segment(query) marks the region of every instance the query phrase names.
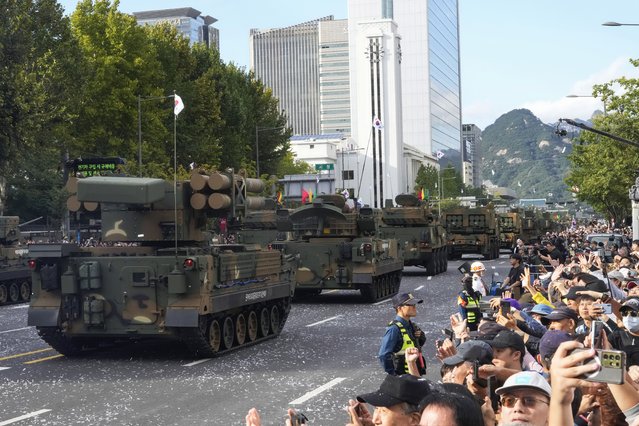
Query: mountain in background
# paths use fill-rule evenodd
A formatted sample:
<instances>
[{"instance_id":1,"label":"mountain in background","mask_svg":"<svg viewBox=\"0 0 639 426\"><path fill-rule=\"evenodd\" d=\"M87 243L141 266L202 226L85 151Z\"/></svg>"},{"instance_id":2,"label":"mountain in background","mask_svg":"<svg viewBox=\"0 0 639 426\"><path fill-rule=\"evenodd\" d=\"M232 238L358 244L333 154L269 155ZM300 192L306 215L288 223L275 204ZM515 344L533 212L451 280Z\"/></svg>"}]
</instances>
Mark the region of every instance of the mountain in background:
<instances>
[{"instance_id":1,"label":"mountain in background","mask_svg":"<svg viewBox=\"0 0 639 426\"><path fill-rule=\"evenodd\" d=\"M516 109L503 115L483 131L481 148L482 162L482 177L485 184L509 188L515 191L519 198L544 198L554 201L562 201L573 200L564 180L569 170L568 154L572 151L571 138L575 136L571 134L563 138L555 134L555 127L544 123L527 109Z\"/></svg>"}]
</instances>

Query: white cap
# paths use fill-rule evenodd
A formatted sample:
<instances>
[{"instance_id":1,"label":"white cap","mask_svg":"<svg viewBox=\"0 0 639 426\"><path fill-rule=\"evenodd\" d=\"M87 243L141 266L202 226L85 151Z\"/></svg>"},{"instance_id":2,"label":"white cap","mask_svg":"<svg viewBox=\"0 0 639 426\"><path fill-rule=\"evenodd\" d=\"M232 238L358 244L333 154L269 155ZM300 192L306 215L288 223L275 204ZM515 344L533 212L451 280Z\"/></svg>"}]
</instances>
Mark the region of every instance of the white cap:
<instances>
[{"instance_id":1,"label":"white cap","mask_svg":"<svg viewBox=\"0 0 639 426\"><path fill-rule=\"evenodd\" d=\"M495 390L496 394L501 395L508 392L506 391L522 388L531 388L541 392L550 397L551 393L551 388L547 381L540 373L532 371L525 371L514 374L507 379L502 387Z\"/></svg>"}]
</instances>

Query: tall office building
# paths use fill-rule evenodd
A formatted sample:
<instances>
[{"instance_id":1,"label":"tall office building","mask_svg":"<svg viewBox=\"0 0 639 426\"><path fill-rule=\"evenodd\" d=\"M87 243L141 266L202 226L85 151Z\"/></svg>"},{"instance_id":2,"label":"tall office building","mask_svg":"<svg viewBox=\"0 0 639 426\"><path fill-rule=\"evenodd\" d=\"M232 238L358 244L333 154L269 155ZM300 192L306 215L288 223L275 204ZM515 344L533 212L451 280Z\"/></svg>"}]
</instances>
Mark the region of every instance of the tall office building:
<instances>
[{"instance_id":1,"label":"tall office building","mask_svg":"<svg viewBox=\"0 0 639 426\"><path fill-rule=\"evenodd\" d=\"M482 186L481 171L481 145L482 133L481 129L474 124L462 124L462 161L464 172L463 176L465 185L466 184L477 188Z\"/></svg>"},{"instance_id":2,"label":"tall office building","mask_svg":"<svg viewBox=\"0 0 639 426\"><path fill-rule=\"evenodd\" d=\"M204 43L207 47L219 49L219 30L211 25L218 21L217 19L207 15L202 15L200 11L189 7L184 8L180 8L135 12L133 13L139 25L154 25L167 22L176 27L180 33L189 39L191 45L195 43Z\"/></svg>"},{"instance_id":3,"label":"tall office building","mask_svg":"<svg viewBox=\"0 0 639 426\"><path fill-rule=\"evenodd\" d=\"M349 70L348 29L348 20L327 20L319 22L319 86L320 108L320 129L322 134L340 133L344 136L349 136L351 131L350 91Z\"/></svg>"},{"instance_id":4,"label":"tall office building","mask_svg":"<svg viewBox=\"0 0 639 426\"><path fill-rule=\"evenodd\" d=\"M319 53L320 47L319 38L321 21L333 21L333 15L284 28L270 29L250 29L250 68L254 71L256 76L272 89L275 97L279 98L281 107L288 117L288 123L293 129L293 134L320 134L320 124Z\"/></svg>"},{"instance_id":5,"label":"tall office building","mask_svg":"<svg viewBox=\"0 0 639 426\"><path fill-rule=\"evenodd\" d=\"M406 189L411 190L419 165L423 162L429 162L444 167L450 162L460 170L461 126L459 59L458 0L348 0L348 11L350 46L351 80L361 73L358 67L367 67L366 50L352 42L363 27L358 23L391 20L396 23L401 45L401 93L402 129L401 138L404 145L404 167L406 178ZM373 108L368 90L353 86L351 90L351 100L353 139L361 146L366 144L366 125L370 125L370 119ZM360 127L364 130L363 135L357 132ZM438 160L437 152L445 154ZM389 120L382 117L385 127Z\"/></svg>"}]
</instances>

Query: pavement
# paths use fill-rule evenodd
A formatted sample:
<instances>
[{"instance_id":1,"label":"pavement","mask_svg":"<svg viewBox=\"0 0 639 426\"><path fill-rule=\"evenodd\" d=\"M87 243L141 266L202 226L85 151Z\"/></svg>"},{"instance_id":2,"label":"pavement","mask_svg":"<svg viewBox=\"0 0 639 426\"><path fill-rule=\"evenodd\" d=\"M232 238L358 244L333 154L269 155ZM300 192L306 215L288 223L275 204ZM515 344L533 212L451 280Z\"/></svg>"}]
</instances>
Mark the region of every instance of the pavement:
<instances>
[{"instance_id":1,"label":"pavement","mask_svg":"<svg viewBox=\"0 0 639 426\"><path fill-rule=\"evenodd\" d=\"M27 304L0 306L0 426L11 425L245 425L244 418L250 407L258 407L264 425L283 425L287 408L291 407L304 413L313 425L343 425L349 422L345 407L356 395L376 390L385 376L376 356L385 327L395 315L389 300L370 304L364 303L357 292L329 291L312 300L294 304L285 327L278 338L213 359L195 359L179 344L163 342L130 343L76 358L69 358L57 353L39 338L35 329L26 325ZM449 327L449 316L457 311L456 301L461 275L456 268L464 261L451 261L447 272L428 278L420 268L405 267L400 292L411 292L422 300L415 322L428 334L424 351L429 366L427 377L438 380L440 362L435 359L435 341L443 336L441 330ZM490 283L492 273L498 273L494 280L502 281L510 267L505 253L499 259L484 262L487 269L485 280Z\"/></svg>"}]
</instances>

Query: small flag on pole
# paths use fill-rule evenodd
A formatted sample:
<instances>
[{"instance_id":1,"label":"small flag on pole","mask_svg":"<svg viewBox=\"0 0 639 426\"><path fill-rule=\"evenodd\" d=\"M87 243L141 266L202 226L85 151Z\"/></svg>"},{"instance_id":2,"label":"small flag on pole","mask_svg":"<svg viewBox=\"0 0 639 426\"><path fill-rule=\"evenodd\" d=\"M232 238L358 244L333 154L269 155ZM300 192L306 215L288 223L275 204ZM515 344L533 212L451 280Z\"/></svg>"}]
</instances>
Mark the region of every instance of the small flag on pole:
<instances>
[{"instance_id":1,"label":"small flag on pole","mask_svg":"<svg viewBox=\"0 0 639 426\"><path fill-rule=\"evenodd\" d=\"M384 128L382 121L376 116L375 116L373 120L373 126L378 130L380 130Z\"/></svg>"},{"instance_id":2,"label":"small flag on pole","mask_svg":"<svg viewBox=\"0 0 639 426\"><path fill-rule=\"evenodd\" d=\"M175 93L174 104L174 115L177 116L184 108L184 104L180 96L176 94Z\"/></svg>"},{"instance_id":3,"label":"small flag on pole","mask_svg":"<svg viewBox=\"0 0 639 426\"><path fill-rule=\"evenodd\" d=\"M566 149L566 147L564 146L561 152L562 154L565 153Z\"/></svg>"},{"instance_id":4,"label":"small flag on pole","mask_svg":"<svg viewBox=\"0 0 639 426\"><path fill-rule=\"evenodd\" d=\"M312 202L314 198L314 195L312 190L309 190L308 192L308 196L309 202Z\"/></svg>"},{"instance_id":5,"label":"small flag on pole","mask_svg":"<svg viewBox=\"0 0 639 426\"><path fill-rule=\"evenodd\" d=\"M303 189L302 193L302 197L301 200L302 204L309 202L309 196L310 196L307 190Z\"/></svg>"},{"instance_id":6,"label":"small flag on pole","mask_svg":"<svg viewBox=\"0 0 639 426\"><path fill-rule=\"evenodd\" d=\"M436 153L436 156L438 160L439 160L445 156L445 154L440 150L439 149Z\"/></svg>"}]
</instances>

